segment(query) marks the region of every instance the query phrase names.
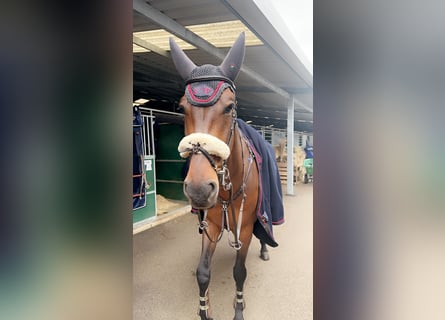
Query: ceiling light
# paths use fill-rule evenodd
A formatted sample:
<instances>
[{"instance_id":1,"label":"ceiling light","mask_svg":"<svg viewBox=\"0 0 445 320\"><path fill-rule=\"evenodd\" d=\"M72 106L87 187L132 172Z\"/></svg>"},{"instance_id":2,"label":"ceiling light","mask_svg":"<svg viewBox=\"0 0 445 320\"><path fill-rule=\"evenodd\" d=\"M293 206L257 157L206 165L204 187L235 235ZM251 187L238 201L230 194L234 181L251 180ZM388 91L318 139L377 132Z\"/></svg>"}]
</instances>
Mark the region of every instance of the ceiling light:
<instances>
[{"instance_id":1,"label":"ceiling light","mask_svg":"<svg viewBox=\"0 0 445 320\"><path fill-rule=\"evenodd\" d=\"M135 100L133 104L134 105L139 105L147 103L149 101L151 101L143 98L141 98L136 100Z\"/></svg>"},{"instance_id":2,"label":"ceiling light","mask_svg":"<svg viewBox=\"0 0 445 320\"><path fill-rule=\"evenodd\" d=\"M133 53L149 52L151 51L145 48L140 46L133 43Z\"/></svg>"},{"instance_id":3,"label":"ceiling light","mask_svg":"<svg viewBox=\"0 0 445 320\"><path fill-rule=\"evenodd\" d=\"M240 20L235 20L233 21L228 21L205 24L185 26L187 29L199 36L218 48L226 47L227 48L231 47L238 36L243 30L245 33L245 46L263 45L262 41L255 36ZM196 47L185 41L175 36L163 29L157 29L153 30L134 32L133 35L156 46L166 51L170 50L169 43L169 38L171 35L182 50L196 49ZM135 50L135 45L133 45L134 51Z\"/></svg>"}]
</instances>

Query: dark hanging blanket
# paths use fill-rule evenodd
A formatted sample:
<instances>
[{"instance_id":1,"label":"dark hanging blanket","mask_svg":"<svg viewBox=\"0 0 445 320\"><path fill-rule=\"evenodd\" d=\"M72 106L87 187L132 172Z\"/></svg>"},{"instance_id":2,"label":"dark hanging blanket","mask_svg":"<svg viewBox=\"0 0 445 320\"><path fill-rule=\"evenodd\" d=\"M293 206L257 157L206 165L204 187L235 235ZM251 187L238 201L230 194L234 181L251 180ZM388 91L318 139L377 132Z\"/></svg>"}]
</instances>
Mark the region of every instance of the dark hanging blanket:
<instances>
[{"instance_id":1,"label":"dark hanging blanket","mask_svg":"<svg viewBox=\"0 0 445 320\"><path fill-rule=\"evenodd\" d=\"M304 150L306 154L306 159L314 158L313 157L313 148L314 147L310 146L307 145L304 149Z\"/></svg>"},{"instance_id":2,"label":"dark hanging blanket","mask_svg":"<svg viewBox=\"0 0 445 320\"><path fill-rule=\"evenodd\" d=\"M248 139L255 154L256 161L260 172L260 197L257 212L258 219L254 226L254 233L256 237L272 247L278 246L278 243L274 240L272 225L278 225L284 223L284 211L282 199L282 193L281 182L278 169L275 158L275 154L272 145L265 140L255 129L247 124L242 119L237 119L238 126L241 131Z\"/></svg>"},{"instance_id":3,"label":"dark hanging blanket","mask_svg":"<svg viewBox=\"0 0 445 320\"><path fill-rule=\"evenodd\" d=\"M145 187L145 181L143 178L144 169L143 158L142 125L143 123L142 119L141 114L138 107L134 105L133 110L133 209L137 209L146 206Z\"/></svg>"},{"instance_id":4,"label":"dark hanging blanket","mask_svg":"<svg viewBox=\"0 0 445 320\"><path fill-rule=\"evenodd\" d=\"M314 158L313 157L313 145L312 147L309 143L309 137L306 141L306 145L304 149L304 150L306 154L306 159Z\"/></svg>"}]
</instances>

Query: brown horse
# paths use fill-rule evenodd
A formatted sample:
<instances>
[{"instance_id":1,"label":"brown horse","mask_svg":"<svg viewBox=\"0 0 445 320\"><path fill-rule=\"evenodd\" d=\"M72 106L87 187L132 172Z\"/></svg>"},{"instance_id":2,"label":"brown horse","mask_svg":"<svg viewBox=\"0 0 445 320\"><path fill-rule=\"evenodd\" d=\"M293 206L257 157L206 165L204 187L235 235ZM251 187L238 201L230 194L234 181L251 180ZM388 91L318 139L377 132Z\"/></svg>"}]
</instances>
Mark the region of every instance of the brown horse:
<instances>
[{"instance_id":1,"label":"brown horse","mask_svg":"<svg viewBox=\"0 0 445 320\"><path fill-rule=\"evenodd\" d=\"M184 110L185 136L177 148L182 157L189 158L189 168L184 183L184 192L198 216L202 235L202 251L196 274L199 287L199 315L202 320L211 320L208 288L211 271L211 261L218 241L226 229L229 235L229 244L236 249L236 261L232 271L236 284L236 294L234 302L235 320L243 320L243 310L245 306L243 295L243 288L247 273L245 263L254 228L254 224L257 219L256 212L259 199L259 174L252 149L237 125L235 86L233 82L238 75L244 56L244 34L242 32L220 66L206 65L197 67L185 54L171 38L170 43L172 57L178 71L186 83L186 90L178 105ZM264 260L268 259L266 244L261 242L261 256Z\"/></svg>"}]
</instances>

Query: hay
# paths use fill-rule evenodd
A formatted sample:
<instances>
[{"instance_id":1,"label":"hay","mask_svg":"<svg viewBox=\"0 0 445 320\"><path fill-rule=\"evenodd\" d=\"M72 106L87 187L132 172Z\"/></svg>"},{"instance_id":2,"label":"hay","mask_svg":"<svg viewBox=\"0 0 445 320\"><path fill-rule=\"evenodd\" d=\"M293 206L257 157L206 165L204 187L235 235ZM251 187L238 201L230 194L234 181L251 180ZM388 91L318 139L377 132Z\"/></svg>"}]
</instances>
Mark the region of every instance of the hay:
<instances>
[{"instance_id":1,"label":"hay","mask_svg":"<svg viewBox=\"0 0 445 320\"><path fill-rule=\"evenodd\" d=\"M306 153L303 147L296 146L293 150L294 177L294 181L297 183L304 181L304 177L306 173L306 169L303 165L304 161L306 157ZM285 151L285 146L286 140L281 138L279 145L275 145L274 147L276 158L278 164L286 162L287 155Z\"/></svg>"},{"instance_id":2,"label":"hay","mask_svg":"<svg viewBox=\"0 0 445 320\"><path fill-rule=\"evenodd\" d=\"M286 139L280 139L279 143L280 144L272 146L274 147L275 155L277 162L284 162L286 157L285 150L286 143Z\"/></svg>"},{"instance_id":3,"label":"hay","mask_svg":"<svg viewBox=\"0 0 445 320\"><path fill-rule=\"evenodd\" d=\"M161 195L157 194L156 197L157 211L157 215L159 215L167 213L180 208L186 205L186 202L182 201L171 200L167 199Z\"/></svg>"},{"instance_id":4,"label":"hay","mask_svg":"<svg viewBox=\"0 0 445 320\"><path fill-rule=\"evenodd\" d=\"M294 160L294 167L296 178L297 183L300 182L304 181L304 178L306 171L305 167L303 165L306 154L303 148L301 147L294 147L293 162Z\"/></svg>"}]
</instances>

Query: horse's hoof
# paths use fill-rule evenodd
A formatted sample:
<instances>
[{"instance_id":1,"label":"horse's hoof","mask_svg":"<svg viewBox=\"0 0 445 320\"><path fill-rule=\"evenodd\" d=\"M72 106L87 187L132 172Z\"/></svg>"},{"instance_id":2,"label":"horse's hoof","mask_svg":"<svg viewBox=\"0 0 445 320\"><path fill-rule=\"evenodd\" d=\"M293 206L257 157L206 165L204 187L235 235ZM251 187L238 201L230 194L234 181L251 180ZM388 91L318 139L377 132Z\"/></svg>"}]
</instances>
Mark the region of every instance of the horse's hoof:
<instances>
[{"instance_id":1,"label":"horse's hoof","mask_svg":"<svg viewBox=\"0 0 445 320\"><path fill-rule=\"evenodd\" d=\"M260 254L260 258L265 261L268 261L270 258L269 254L267 253L269 252L261 252Z\"/></svg>"},{"instance_id":2,"label":"horse's hoof","mask_svg":"<svg viewBox=\"0 0 445 320\"><path fill-rule=\"evenodd\" d=\"M233 320L244 320L243 314L241 313L237 313L234 318Z\"/></svg>"},{"instance_id":3,"label":"horse's hoof","mask_svg":"<svg viewBox=\"0 0 445 320\"><path fill-rule=\"evenodd\" d=\"M211 317L208 317L207 314L202 314L199 312L198 311L198 316L199 316L201 320L215 320Z\"/></svg>"}]
</instances>

